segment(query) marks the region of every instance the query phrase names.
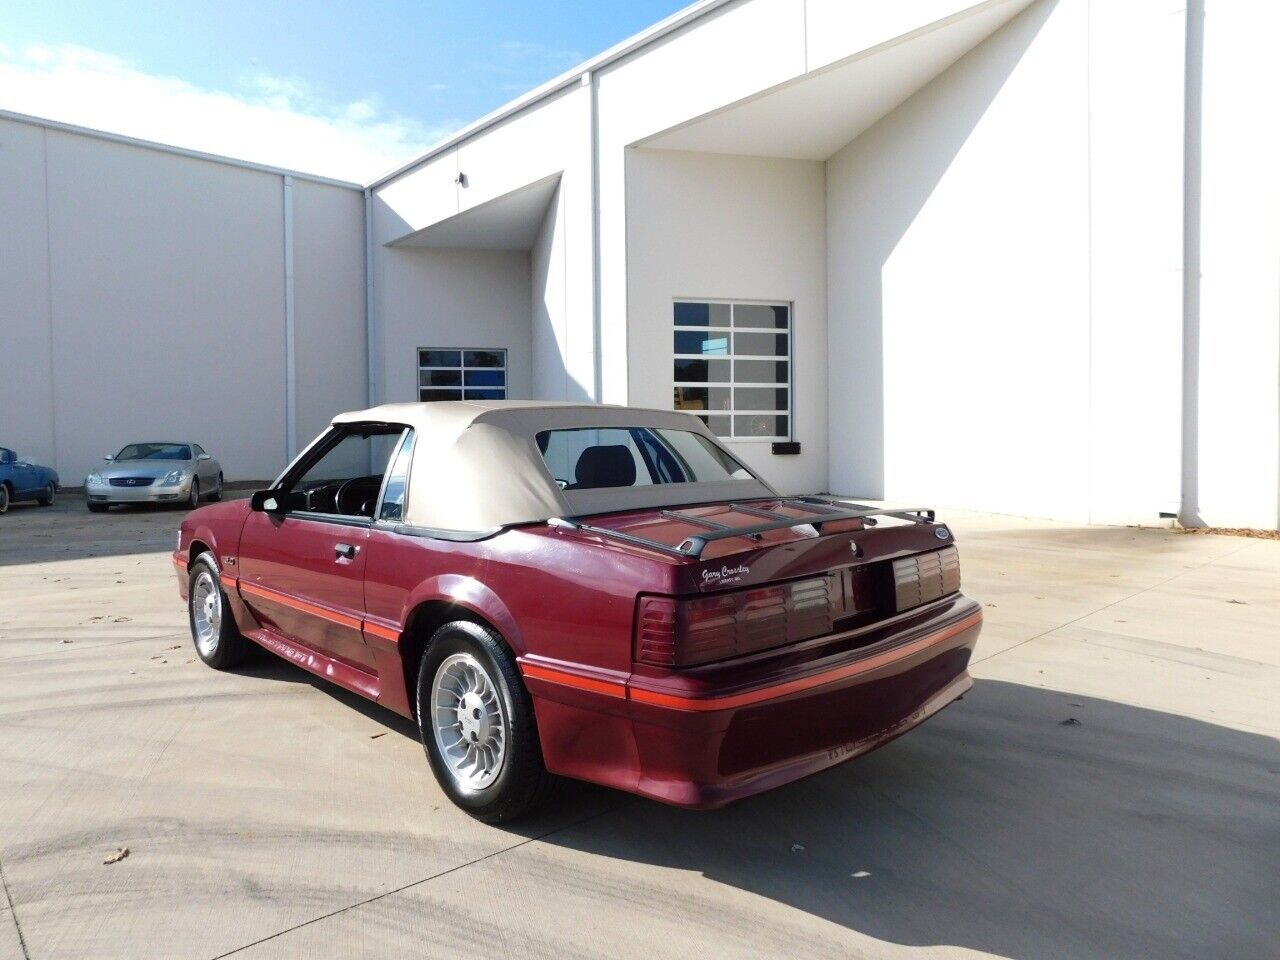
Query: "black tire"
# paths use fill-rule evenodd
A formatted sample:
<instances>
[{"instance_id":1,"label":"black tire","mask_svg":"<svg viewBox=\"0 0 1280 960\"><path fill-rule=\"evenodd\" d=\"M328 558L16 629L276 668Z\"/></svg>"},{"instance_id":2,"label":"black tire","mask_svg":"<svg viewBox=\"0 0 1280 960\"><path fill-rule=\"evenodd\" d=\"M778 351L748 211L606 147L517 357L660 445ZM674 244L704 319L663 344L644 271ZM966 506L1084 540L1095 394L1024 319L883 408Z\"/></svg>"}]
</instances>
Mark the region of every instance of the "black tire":
<instances>
[{"instance_id":1,"label":"black tire","mask_svg":"<svg viewBox=\"0 0 1280 960\"><path fill-rule=\"evenodd\" d=\"M200 500L200 488L198 478L193 477L191 483L190 494L186 506L193 509L199 506Z\"/></svg>"},{"instance_id":2,"label":"black tire","mask_svg":"<svg viewBox=\"0 0 1280 960\"><path fill-rule=\"evenodd\" d=\"M45 490L41 496L37 498L38 504L42 506L51 506L54 502L56 491L54 484L51 482L46 485Z\"/></svg>"},{"instance_id":3,"label":"black tire","mask_svg":"<svg viewBox=\"0 0 1280 960\"><path fill-rule=\"evenodd\" d=\"M217 480L217 488L209 495L208 500L211 502L217 502L221 501L223 492L224 480L223 474L219 473Z\"/></svg>"},{"instance_id":4,"label":"black tire","mask_svg":"<svg viewBox=\"0 0 1280 960\"><path fill-rule=\"evenodd\" d=\"M107 511L110 505L106 503L87 501L87 508L90 513L102 513Z\"/></svg>"},{"instance_id":5,"label":"black tire","mask_svg":"<svg viewBox=\"0 0 1280 960\"><path fill-rule=\"evenodd\" d=\"M223 591L216 566L210 554L202 553L190 564L188 572L188 617L194 646L199 657L206 665L219 670L228 670L243 664L253 652L254 644L240 633L237 627L224 590ZM197 586L205 576L209 586L215 593L219 614L217 620L218 628L208 643L202 643L198 633L196 620Z\"/></svg>"},{"instance_id":6,"label":"black tire","mask_svg":"<svg viewBox=\"0 0 1280 960\"><path fill-rule=\"evenodd\" d=\"M7 513L11 502L11 493L7 484L0 484L0 515Z\"/></svg>"},{"instance_id":7,"label":"black tire","mask_svg":"<svg viewBox=\"0 0 1280 960\"><path fill-rule=\"evenodd\" d=\"M468 814L485 823L507 822L527 813L545 801L556 780L545 770L531 699L523 683L510 650L498 634L472 621L454 621L439 628L432 636L420 664L415 703L421 739L435 777L450 800ZM470 654L484 669L500 697L505 723L505 746L501 769L495 779L481 789L472 789L455 778L441 754L432 721L431 698L432 685L439 667L453 654Z\"/></svg>"}]
</instances>

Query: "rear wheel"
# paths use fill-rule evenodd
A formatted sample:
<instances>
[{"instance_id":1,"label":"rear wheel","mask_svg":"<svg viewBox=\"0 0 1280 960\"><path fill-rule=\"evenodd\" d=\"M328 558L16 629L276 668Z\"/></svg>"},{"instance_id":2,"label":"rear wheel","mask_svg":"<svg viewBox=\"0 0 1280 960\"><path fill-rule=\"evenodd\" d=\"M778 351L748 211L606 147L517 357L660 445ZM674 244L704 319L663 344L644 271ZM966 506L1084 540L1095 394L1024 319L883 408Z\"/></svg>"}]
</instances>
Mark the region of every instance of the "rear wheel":
<instances>
[{"instance_id":1,"label":"rear wheel","mask_svg":"<svg viewBox=\"0 0 1280 960\"><path fill-rule=\"evenodd\" d=\"M211 502L217 502L222 499L224 480L223 474L220 472L217 478L217 486L210 494L208 498Z\"/></svg>"},{"instance_id":2,"label":"rear wheel","mask_svg":"<svg viewBox=\"0 0 1280 960\"><path fill-rule=\"evenodd\" d=\"M531 701L509 649L497 634L471 621L456 621L442 626L432 637L421 662L417 686L417 717L423 745L437 780L452 801L470 815L489 824L507 821L526 813L544 800L554 780L544 767Z\"/></svg>"},{"instance_id":3,"label":"rear wheel","mask_svg":"<svg viewBox=\"0 0 1280 960\"><path fill-rule=\"evenodd\" d=\"M51 482L46 485L45 489L37 501L41 506L49 506L53 504L56 493L55 485Z\"/></svg>"},{"instance_id":4,"label":"rear wheel","mask_svg":"<svg viewBox=\"0 0 1280 960\"><path fill-rule=\"evenodd\" d=\"M244 662L252 651L251 642L240 633L235 623L213 561L208 553L202 553L190 564L188 591L189 622L196 651L202 661L213 668L223 670L232 668Z\"/></svg>"},{"instance_id":5,"label":"rear wheel","mask_svg":"<svg viewBox=\"0 0 1280 960\"><path fill-rule=\"evenodd\" d=\"M101 513L106 512L109 508L109 504L97 502L87 501L87 509L92 513Z\"/></svg>"}]
</instances>

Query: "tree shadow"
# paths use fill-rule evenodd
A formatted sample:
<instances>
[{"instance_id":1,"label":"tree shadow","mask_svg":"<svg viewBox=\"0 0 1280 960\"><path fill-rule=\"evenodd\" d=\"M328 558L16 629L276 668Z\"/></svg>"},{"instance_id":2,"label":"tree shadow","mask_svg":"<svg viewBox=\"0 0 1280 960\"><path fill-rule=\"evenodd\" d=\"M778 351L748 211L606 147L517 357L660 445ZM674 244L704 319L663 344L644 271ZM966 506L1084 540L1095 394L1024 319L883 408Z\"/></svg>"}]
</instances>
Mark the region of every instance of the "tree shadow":
<instances>
[{"instance_id":1,"label":"tree shadow","mask_svg":"<svg viewBox=\"0 0 1280 960\"><path fill-rule=\"evenodd\" d=\"M1280 746L1275 739L1113 702L990 680L978 682L966 699L880 751L798 784L711 813L692 813L641 800L627 806L625 815L600 818L547 837L546 842L605 857L690 871L793 907L879 940L902 945L953 945L1025 960L1091 957L1124 960L1274 957L1280 931L1275 895L1280 846ZM679 899L662 907L679 916Z\"/></svg>"}]
</instances>

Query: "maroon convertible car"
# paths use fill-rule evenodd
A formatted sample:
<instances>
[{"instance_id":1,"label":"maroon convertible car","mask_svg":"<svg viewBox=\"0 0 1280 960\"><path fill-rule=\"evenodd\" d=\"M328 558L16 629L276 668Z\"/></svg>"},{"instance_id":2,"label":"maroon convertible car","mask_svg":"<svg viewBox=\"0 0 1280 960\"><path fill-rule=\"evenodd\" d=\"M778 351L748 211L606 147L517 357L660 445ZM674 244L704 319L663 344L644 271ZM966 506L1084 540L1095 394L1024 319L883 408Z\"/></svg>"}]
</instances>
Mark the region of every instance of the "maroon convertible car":
<instances>
[{"instance_id":1,"label":"maroon convertible car","mask_svg":"<svg viewBox=\"0 0 1280 960\"><path fill-rule=\"evenodd\" d=\"M688 807L714 807L804 777L866 752L920 723L971 687L967 665L982 622L981 608L961 593L958 558L949 530L928 509L884 510L826 498L780 496L725 449L696 416L666 411L568 404L468 401L388 405L339 416L266 491L196 510L184 519L174 557L198 655L215 669L236 666L255 644L415 720L433 771L451 800L490 823L518 816L542 798L555 775L576 777Z\"/></svg>"}]
</instances>

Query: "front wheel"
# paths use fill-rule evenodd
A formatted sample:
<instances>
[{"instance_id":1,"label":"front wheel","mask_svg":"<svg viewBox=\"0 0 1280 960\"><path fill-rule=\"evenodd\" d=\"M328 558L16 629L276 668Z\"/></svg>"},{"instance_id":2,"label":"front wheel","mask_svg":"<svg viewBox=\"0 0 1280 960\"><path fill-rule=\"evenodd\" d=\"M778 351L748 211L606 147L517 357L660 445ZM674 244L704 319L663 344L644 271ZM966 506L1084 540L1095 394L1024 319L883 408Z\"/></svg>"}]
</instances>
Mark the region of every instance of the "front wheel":
<instances>
[{"instance_id":1,"label":"front wheel","mask_svg":"<svg viewBox=\"0 0 1280 960\"><path fill-rule=\"evenodd\" d=\"M55 500L56 490L54 484L51 482L46 485L45 489L37 501L42 506L51 506Z\"/></svg>"},{"instance_id":2,"label":"front wheel","mask_svg":"<svg viewBox=\"0 0 1280 960\"><path fill-rule=\"evenodd\" d=\"M205 664L220 670L230 669L244 662L251 651L250 642L238 630L219 579L215 564L208 553L202 553L190 564L188 591L189 623L197 654Z\"/></svg>"},{"instance_id":3,"label":"front wheel","mask_svg":"<svg viewBox=\"0 0 1280 960\"><path fill-rule=\"evenodd\" d=\"M200 501L200 491L198 479L193 477L191 483L190 494L188 500L188 506L193 509L199 505Z\"/></svg>"},{"instance_id":4,"label":"front wheel","mask_svg":"<svg viewBox=\"0 0 1280 960\"><path fill-rule=\"evenodd\" d=\"M97 502L87 501L87 510L92 513L101 513L106 512L109 508L109 504Z\"/></svg>"},{"instance_id":5,"label":"front wheel","mask_svg":"<svg viewBox=\"0 0 1280 960\"><path fill-rule=\"evenodd\" d=\"M421 662L417 686L416 711L422 742L436 778L453 803L475 818L488 823L506 822L528 812L544 800L554 780L544 767L531 701L509 649L497 634L471 621L456 621L440 627L432 637Z\"/></svg>"},{"instance_id":6,"label":"front wheel","mask_svg":"<svg viewBox=\"0 0 1280 960\"><path fill-rule=\"evenodd\" d=\"M6 484L0 484L0 515L4 514L8 511L11 501L9 489Z\"/></svg>"}]
</instances>

